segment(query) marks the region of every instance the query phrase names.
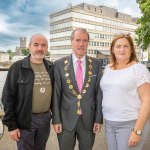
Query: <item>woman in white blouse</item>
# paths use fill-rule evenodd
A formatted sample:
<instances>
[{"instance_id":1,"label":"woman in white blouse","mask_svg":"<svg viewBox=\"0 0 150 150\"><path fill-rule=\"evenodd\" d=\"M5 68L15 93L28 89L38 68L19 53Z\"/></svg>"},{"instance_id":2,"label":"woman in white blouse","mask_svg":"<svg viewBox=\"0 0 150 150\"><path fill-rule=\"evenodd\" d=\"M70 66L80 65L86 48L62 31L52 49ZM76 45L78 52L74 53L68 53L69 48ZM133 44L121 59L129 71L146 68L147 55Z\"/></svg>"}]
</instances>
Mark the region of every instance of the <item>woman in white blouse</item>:
<instances>
[{"instance_id":1,"label":"woman in white blouse","mask_svg":"<svg viewBox=\"0 0 150 150\"><path fill-rule=\"evenodd\" d=\"M106 137L108 150L141 150L146 140L147 136L150 131L150 124L149 120L150 110L150 74L148 70L145 65L138 63L134 46L131 36L128 34L115 35L115 36L112 42L110 51L111 57L111 63L105 68L103 76L100 83L103 93L103 99L102 103L104 119L105 119L105 123Z\"/></svg>"}]
</instances>

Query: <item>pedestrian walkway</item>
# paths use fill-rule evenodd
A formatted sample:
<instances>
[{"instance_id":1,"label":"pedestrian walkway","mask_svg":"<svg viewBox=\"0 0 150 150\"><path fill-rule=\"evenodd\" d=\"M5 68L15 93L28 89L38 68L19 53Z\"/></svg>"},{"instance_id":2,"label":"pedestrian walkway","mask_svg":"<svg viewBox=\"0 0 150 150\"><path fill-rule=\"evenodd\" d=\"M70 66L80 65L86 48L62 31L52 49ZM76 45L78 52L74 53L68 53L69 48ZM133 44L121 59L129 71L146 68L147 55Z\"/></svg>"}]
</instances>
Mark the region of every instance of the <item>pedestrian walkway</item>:
<instances>
[{"instance_id":1,"label":"pedestrian walkway","mask_svg":"<svg viewBox=\"0 0 150 150\"><path fill-rule=\"evenodd\" d=\"M17 150L16 145L17 144L13 141L9 139L8 134L6 127L5 128L5 132L3 137L0 141L0 150ZM106 150L106 144L104 134L104 130L102 127L102 132L98 134L97 134L93 150ZM46 150L59 150L57 138L56 133L55 135L54 131L52 126L51 134L48 140ZM75 150L78 150L77 143L76 146Z\"/></svg>"},{"instance_id":2,"label":"pedestrian walkway","mask_svg":"<svg viewBox=\"0 0 150 150\"><path fill-rule=\"evenodd\" d=\"M17 144L13 141L9 139L7 130L5 127L5 132L3 137L0 141L0 150L17 150L16 145ZM95 143L93 149L94 150L107 150L106 145L105 137L104 132L104 127L102 127L102 129L100 133L96 135ZM55 133L54 132L53 128L52 128L50 137L49 138L47 144L46 150L59 150L57 139L57 137ZM150 150L150 133L147 141L143 150ZM76 146L75 150L78 150L77 143Z\"/></svg>"}]
</instances>

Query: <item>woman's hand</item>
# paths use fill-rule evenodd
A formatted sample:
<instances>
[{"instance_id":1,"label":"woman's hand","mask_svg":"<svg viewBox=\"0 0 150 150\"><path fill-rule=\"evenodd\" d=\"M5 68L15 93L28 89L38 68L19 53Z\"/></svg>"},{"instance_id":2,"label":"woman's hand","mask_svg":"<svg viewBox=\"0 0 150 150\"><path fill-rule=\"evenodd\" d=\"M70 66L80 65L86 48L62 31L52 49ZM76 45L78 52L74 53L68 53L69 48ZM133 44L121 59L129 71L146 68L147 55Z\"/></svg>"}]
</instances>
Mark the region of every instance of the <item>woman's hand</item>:
<instances>
[{"instance_id":1,"label":"woman's hand","mask_svg":"<svg viewBox=\"0 0 150 150\"><path fill-rule=\"evenodd\" d=\"M128 141L128 145L129 147L133 147L137 145L138 145L139 141L140 141L141 137L142 136L138 135L132 131L131 135L130 136Z\"/></svg>"}]
</instances>

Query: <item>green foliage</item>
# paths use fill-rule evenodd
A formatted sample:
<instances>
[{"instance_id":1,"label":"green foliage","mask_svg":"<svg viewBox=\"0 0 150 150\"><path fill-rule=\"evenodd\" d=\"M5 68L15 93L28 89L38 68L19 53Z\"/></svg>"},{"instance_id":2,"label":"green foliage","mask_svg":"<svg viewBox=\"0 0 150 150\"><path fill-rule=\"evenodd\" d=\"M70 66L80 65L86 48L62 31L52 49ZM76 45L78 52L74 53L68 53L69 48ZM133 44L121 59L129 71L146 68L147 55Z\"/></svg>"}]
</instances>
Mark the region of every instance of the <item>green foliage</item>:
<instances>
[{"instance_id":1,"label":"green foliage","mask_svg":"<svg viewBox=\"0 0 150 150\"><path fill-rule=\"evenodd\" d=\"M15 54L11 49L9 50L7 50L7 52L9 55L9 60L12 60L12 58Z\"/></svg>"},{"instance_id":2,"label":"green foliage","mask_svg":"<svg viewBox=\"0 0 150 150\"><path fill-rule=\"evenodd\" d=\"M142 14L141 18L140 18L137 20L137 24L139 24L139 26L136 31L137 36L138 34L137 43L138 45L143 44L143 46L142 46L144 49L145 50L149 47L150 41L150 0L137 0L137 3L139 3L139 6L141 10Z\"/></svg>"},{"instance_id":3,"label":"green foliage","mask_svg":"<svg viewBox=\"0 0 150 150\"><path fill-rule=\"evenodd\" d=\"M22 54L25 56L27 56L29 53L29 49L27 48L25 48L21 50Z\"/></svg>"}]
</instances>

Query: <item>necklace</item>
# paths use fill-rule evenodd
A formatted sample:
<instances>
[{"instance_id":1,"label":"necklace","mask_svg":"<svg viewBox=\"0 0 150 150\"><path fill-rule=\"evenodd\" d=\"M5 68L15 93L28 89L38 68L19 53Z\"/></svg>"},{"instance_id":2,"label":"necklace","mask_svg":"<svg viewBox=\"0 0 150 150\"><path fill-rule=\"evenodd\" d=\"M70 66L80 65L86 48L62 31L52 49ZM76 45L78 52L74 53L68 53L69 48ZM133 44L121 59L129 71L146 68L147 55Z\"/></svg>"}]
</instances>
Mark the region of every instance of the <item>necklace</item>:
<instances>
[{"instance_id":1,"label":"necklace","mask_svg":"<svg viewBox=\"0 0 150 150\"><path fill-rule=\"evenodd\" d=\"M70 76L67 68L68 60L67 58L64 59L64 63L65 67L64 67L66 79L66 83L67 83L69 88L74 96L78 99L77 105L78 109L77 110L77 114L80 115L82 114L81 107L81 102L80 102L83 96L86 92L88 87L89 87L89 84L91 80L92 70L92 60L88 55L88 60L89 64L88 69L88 79L86 85L85 83L85 87L83 87L81 93L79 93L75 90L71 80L69 76Z\"/></svg>"}]
</instances>

